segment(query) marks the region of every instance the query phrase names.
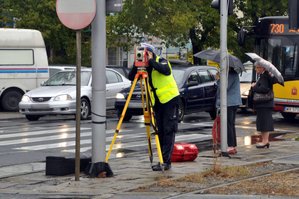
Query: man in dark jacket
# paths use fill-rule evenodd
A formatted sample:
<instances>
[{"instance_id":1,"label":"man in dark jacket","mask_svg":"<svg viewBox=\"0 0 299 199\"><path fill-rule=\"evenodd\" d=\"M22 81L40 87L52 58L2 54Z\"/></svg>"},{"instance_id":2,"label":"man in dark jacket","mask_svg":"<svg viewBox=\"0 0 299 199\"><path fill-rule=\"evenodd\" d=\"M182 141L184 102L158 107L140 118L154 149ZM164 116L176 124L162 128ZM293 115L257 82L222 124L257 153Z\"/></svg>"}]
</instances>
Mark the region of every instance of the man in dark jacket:
<instances>
[{"instance_id":1,"label":"man in dark jacket","mask_svg":"<svg viewBox=\"0 0 299 199\"><path fill-rule=\"evenodd\" d=\"M158 135L160 143L163 159L164 165L164 169L167 170L171 168L171 156L175 140L175 133L178 127L178 99L179 93L177 85L172 74L172 69L170 63L165 59L156 55L154 46L143 42L140 46L147 49L148 57L148 66L145 67L148 74L148 78L150 87L151 102L155 113L156 124L158 129ZM129 74L129 79L133 81L137 72L137 68L134 63L133 67ZM153 171L158 171L162 170L161 164L157 164L152 167Z\"/></svg>"}]
</instances>

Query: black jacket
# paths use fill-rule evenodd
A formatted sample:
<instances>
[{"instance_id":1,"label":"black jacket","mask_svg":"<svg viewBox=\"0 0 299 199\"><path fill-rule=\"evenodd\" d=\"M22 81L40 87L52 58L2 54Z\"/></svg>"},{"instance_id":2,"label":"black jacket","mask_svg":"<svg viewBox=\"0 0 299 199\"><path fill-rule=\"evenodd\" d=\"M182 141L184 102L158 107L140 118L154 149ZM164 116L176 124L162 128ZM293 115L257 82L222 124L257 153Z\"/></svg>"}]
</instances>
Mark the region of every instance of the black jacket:
<instances>
[{"instance_id":1,"label":"black jacket","mask_svg":"<svg viewBox=\"0 0 299 199\"><path fill-rule=\"evenodd\" d=\"M268 90L272 90L273 92L273 84L278 83L278 81L276 78L269 75L268 71L266 71L262 74L261 74L259 79L256 83L254 87L252 88L253 92L262 93L266 93L270 91ZM272 101L264 102L266 103L253 104L255 109L260 108L273 108L274 104L274 100L270 100Z\"/></svg>"}]
</instances>

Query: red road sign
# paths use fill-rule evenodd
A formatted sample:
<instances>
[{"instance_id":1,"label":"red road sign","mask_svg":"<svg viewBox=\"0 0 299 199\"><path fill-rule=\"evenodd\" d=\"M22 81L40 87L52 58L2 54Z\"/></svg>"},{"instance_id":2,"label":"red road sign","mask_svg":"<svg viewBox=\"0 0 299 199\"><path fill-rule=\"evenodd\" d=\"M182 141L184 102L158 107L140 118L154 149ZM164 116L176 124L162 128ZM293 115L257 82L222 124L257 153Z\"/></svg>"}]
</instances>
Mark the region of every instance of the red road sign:
<instances>
[{"instance_id":1,"label":"red road sign","mask_svg":"<svg viewBox=\"0 0 299 199\"><path fill-rule=\"evenodd\" d=\"M79 30L84 28L88 26L93 20L95 16L96 12L96 1L94 0L57 0L56 3L56 10L58 17L62 24L71 29L75 30Z\"/></svg>"}]
</instances>

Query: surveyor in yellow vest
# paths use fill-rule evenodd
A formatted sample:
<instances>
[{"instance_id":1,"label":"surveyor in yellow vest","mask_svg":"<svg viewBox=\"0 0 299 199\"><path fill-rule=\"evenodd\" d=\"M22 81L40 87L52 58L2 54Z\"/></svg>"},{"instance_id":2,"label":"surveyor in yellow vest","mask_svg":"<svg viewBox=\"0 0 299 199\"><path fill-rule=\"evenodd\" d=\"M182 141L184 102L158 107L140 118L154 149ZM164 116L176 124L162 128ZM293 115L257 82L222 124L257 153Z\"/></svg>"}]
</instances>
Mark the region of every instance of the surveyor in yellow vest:
<instances>
[{"instance_id":1,"label":"surveyor in yellow vest","mask_svg":"<svg viewBox=\"0 0 299 199\"><path fill-rule=\"evenodd\" d=\"M172 69L170 63L165 59L156 55L154 46L146 43L142 43L141 46L147 49L148 57L148 65L145 70L147 71L151 94L151 99L153 107L155 114L156 124L158 129L158 133L163 159L164 165L164 169L167 170L171 168L171 156L175 140L175 134L177 130L178 126L178 99L179 93L177 85L175 81L172 73ZM137 68L135 64L129 74L129 79L133 81L135 76L137 72ZM157 164L152 167L153 171L158 171L162 170L161 164Z\"/></svg>"}]
</instances>

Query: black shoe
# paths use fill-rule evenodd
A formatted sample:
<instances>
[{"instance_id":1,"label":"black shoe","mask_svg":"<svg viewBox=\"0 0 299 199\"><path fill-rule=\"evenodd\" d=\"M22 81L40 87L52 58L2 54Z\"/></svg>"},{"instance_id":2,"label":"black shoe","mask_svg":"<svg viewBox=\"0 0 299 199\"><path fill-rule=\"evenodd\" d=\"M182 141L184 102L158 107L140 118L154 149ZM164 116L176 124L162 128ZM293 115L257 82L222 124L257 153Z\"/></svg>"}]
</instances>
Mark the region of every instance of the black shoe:
<instances>
[{"instance_id":1,"label":"black shoe","mask_svg":"<svg viewBox=\"0 0 299 199\"><path fill-rule=\"evenodd\" d=\"M159 162L157 165L153 165L152 168L153 171L162 171L162 168Z\"/></svg>"},{"instance_id":2,"label":"black shoe","mask_svg":"<svg viewBox=\"0 0 299 199\"><path fill-rule=\"evenodd\" d=\"M262 145L263 144L258 144L257 143L256 148L269 148L270 146L270 144L269 143Z\"/></svg>"},{"instance_id":3,"label":"black shoe","mask_svg":"<svg viewBox=\"0 0 299 199\"><path fill-rule=\"evenodd\" d=\"M162 171L162 167L165 169L163 170L167 170L171 169L171 164L164 163L161 167L161 165L159 162L157 165L153 165L152 168L153 171Z\"/></svg>"},{"instance_id":4,"label":"black shoe","mask_svg":"<svg viewBox=\"0 0 299 199\"><path fill-rule=\"evenodd\" d=\"M165 163L164 166L164 170L168 170L171 169L171 164L169 164Z\"/></svg>"}]
</instances>

